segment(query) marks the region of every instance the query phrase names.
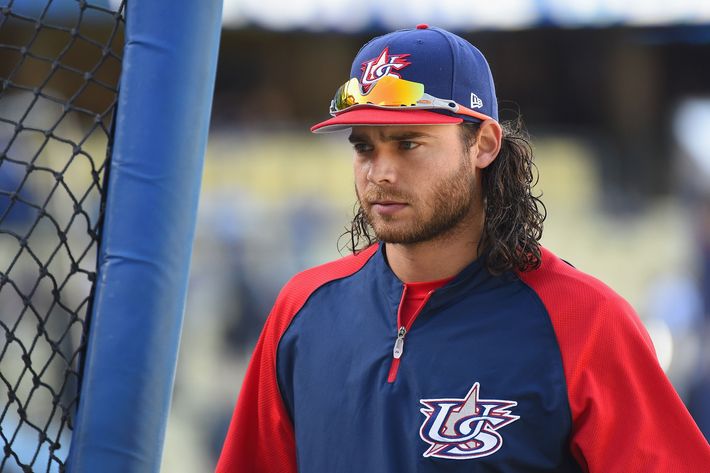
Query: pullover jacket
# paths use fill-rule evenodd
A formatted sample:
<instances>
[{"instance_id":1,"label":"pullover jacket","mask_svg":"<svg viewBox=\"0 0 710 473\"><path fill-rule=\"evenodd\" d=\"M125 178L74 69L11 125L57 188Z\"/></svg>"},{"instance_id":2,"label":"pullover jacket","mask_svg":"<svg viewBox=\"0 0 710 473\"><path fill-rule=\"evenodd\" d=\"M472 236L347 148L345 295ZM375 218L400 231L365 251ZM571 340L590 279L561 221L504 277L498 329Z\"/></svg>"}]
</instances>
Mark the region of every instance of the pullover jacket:
<instances>
[{"instance_id":1,"label":"pullover jacket","mask_svg":"<svg viewBox=\"0 0 710 473\"><path fill-rule=\"evenodd\" d=\"M540 269L492 277L477 260L450 282L432 294L408 327L399 326L398 310L403 294L403 284L388 267L383 246L374 245L362 252L300 273L284 286L267 321L250 363L217 469L218 473L326 473L483 472L710 473L710 448L662 370L646 331L630 305L597 279L580 272L544 248Z\"/></svg>"}]
</instances>

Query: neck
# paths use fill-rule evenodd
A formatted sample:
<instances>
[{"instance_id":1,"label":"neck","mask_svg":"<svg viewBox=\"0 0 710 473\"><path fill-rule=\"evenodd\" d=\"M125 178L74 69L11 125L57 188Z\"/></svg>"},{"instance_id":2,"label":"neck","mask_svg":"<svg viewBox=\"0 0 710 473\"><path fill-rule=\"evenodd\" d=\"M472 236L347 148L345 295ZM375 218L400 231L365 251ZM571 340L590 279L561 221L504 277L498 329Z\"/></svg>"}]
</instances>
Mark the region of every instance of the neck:
<instances>
[{"instance_id":1,"label":"neck","mask_svg":"<svg viewBox=\"0 0 710 473\"><path fill-rule=\"evenodd\" d=\"M446 233L434 239L412 244L398 244L386 243L386 249L387 259L391 269L400 280L406 283L432 281L452 277L456 275L478 257L478 244L483 227L483 215L477 215Z\"/></svg>"}]
</instances>

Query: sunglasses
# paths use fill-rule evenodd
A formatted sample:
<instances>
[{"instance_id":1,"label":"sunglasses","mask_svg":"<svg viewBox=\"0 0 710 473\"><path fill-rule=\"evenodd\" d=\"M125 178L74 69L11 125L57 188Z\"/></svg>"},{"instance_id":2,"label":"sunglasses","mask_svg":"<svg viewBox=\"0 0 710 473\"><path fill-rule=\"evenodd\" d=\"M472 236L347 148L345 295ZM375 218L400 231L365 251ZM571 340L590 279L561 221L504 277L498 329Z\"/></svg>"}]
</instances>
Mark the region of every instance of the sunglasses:
<instances>
[{"instance_id":1,"label":"sunglasses","mask_svg":"<svg viewBox=\"0 0 710 473\"><path fill-rule=\"evenodd\" d=\"M470 116L485 121L493 118L463 106L451 100L440 99L425 93L423 84L406 80L392 76L385 76L376 81L367 92L363 94L361 84L357 78L353 78L338 88L330 107L330 114L334 116L360 106L364 106L388 109L434 109L447 110L454 113Z\"/></svg>"}]
</instances>

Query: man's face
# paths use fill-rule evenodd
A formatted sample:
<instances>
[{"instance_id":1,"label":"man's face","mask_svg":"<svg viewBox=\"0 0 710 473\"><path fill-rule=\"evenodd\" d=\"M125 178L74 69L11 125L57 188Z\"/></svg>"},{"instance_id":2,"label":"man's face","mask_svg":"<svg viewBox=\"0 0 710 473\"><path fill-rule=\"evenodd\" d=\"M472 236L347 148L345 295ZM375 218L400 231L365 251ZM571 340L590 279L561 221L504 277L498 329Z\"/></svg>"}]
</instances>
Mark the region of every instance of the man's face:
<instances>
[{"instance_id":1,"label":"man's face","mask_svg":"<svg viewBox=\"0 0 710 473\"><path fill-rule=\"evenodd\" d=\"M354 168L357 196L367 219L373 228L378 239L388 243L403 244L413 244L440 238L465 225L481 213L481 198L477 177L469 152L465 151L458 125L408 125L404 126L363 126L353 127L350 140L354 148Z\"/></svg>"}]
</instances>

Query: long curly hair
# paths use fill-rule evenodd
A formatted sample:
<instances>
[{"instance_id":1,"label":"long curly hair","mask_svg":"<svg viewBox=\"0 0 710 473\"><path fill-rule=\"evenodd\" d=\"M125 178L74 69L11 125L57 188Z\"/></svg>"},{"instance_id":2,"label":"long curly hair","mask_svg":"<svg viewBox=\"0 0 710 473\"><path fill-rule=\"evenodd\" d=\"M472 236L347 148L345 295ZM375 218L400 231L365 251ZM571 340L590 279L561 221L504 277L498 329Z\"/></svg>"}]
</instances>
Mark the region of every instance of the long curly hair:
<instances>
[{"instance_id":1,"label":"long curly hair","mask_svg":"<svg viewBox=\"0 0 710 473\"><path fill-rule=\"evenodd\" d=\"M540 241L546 216L546 209L539 196L531 191L538 181L538 172L533 160L533 151L521 118L501 123L503 130L501 149L496 159L482 171L482 192L485 205L484 227L478 245L479 254L485 254L485 265L490 273L496 275L512 270L527 271L538 268L541 262ZM356 253L374 244L377 240L361 206L357 202L354 207L354 216L350 225L340 237L349 239L345 247L349 250ZM462 142L467 148L475 142L479 124L465 123L460 126Z\"/></svg>"}]
</instances>

